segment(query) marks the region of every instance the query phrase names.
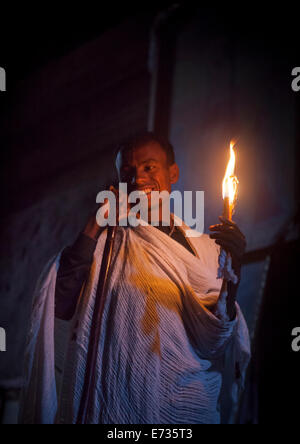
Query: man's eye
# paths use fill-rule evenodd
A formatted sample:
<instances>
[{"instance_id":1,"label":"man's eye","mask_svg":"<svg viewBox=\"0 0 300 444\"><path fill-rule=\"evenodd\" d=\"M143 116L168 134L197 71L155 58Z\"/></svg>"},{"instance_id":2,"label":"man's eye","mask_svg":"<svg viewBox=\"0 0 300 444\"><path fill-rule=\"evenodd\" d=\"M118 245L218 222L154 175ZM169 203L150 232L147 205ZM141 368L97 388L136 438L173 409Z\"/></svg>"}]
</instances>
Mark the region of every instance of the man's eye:
<instances>
[{"instance_id":1,"label":"man's eye","mask_svg":"<svg viewBox=\"0 0 300 444\"><path fill-rule=\"evenodd\" d=\"M147 165L145 168L146 171L153 171L155 168L155 166L153 165Z\"/></svg>"}]
</instances>

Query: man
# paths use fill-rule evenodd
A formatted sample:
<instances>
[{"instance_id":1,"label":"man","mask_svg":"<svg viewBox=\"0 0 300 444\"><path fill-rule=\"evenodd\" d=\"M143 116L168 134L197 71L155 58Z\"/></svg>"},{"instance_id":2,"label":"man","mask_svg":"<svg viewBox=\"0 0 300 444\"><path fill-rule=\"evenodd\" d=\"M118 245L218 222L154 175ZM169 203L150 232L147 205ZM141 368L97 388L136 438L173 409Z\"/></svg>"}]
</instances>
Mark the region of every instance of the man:
<instances>
[{"instance_id":1,"label":"man","mask_svg":"<svg viewBox=\"0 0 300 444\"><path fill-rule=\"evenodd\" d=\"M226 350L231 350L232 372L237 371L235 384L240 383L249 359L249 344L247 327L235 299L238 284L228 283L228 292L220 295L221 283L217 278L218 259L221 247L231 254L235 275L240 276L241 260L245 247L245 238L235 223L221 218L222 223L211 227L212 234L193 238L186 237L187 226L178 227L171 216L169 226L163 226L161 209L159 210L159 226L117 227L116 236L102 321L93 391L93 409L88 413L87 423L127 423L220 423L220 397ZM98 226L95 213L88 221L73 246L67 247L50 267L38 287L33 312L33 319L27 354L27 387L23 394L22 422L39 422L76 423L82 394L95 297L107 230ZM179 171L171 144L152 134L147 132L132 138L120 146L116 161L119 181L127 183L129 192L137 190L146 192L148 200L148 216L151 216L151 191L171 191L171 187L178 179ZM58 391L55 378L54 312L56 317L70 322L70 334L66 345L61 387ZM117 190L112 187L112 191L118 196ZM31 401L34 392L35 402Z\"/></svg>"}]
</instances>

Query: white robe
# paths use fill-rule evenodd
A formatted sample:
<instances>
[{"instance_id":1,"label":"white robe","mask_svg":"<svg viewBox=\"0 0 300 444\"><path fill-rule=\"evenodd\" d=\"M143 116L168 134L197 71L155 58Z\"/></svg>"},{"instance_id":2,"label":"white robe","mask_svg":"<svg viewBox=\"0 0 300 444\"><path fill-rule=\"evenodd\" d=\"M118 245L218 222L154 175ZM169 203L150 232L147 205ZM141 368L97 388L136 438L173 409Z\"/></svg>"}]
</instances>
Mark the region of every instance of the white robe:
<instances>
[{"instance_id":1,"label":"white robe","mask_svg":"<svg viewBox=\"0 0 300 444\"><path fill-rule=\"evenodd\" d=\"M180 244L152 226L133 228L117 228L111 266L109 283L102 320L96 369L97 375L94 391L93 409L88 418L88 423L119 424L171 424L220 423L219 399L221 390L226 350L230 350L230 362L232 377L230 392L237 398L237 387L242 385L250 354L248 330L242 314L237 303L237 318L232 322L216 317L210 309L217 303L222 281L217 279L219 248L207 235L188 239L196 253L196 258ZM20 423L75 423L77 416L82 392L93 309L106 233L105 231L98 240L90 275L79 299L74 319L69 323L55 321L54 311L56 278L60 258L59 254L46 268L36 288L25 360L25 384L22 396ZM61 329L62 324L68 324L67 335L64 344ZM234 372L238 362L242 377L235 381Z\"/></svg>"}]
</instances>

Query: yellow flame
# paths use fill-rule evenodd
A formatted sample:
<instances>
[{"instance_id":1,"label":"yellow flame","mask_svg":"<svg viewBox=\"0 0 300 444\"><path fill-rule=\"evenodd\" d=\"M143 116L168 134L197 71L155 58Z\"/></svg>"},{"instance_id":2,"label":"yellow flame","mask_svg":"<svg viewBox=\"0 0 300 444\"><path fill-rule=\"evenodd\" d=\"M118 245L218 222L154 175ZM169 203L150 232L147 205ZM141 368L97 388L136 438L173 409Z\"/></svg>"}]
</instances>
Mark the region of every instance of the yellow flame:
<instances>
[{"instance_id":1,"label":"yellow flame","mask_svg":"<svg viewBox=\"0 0 300 444\"><path fill-rule=\"evenodd\" d=\"M233 149L235 143L231 142L230 145L230 157L226 170L222 185L222 188L223 200L225 197L229 197L229 202L232 206L236 198L238 180L236 176L234 175L235 167L235 153Z\"/></svg>"}]
</instances>

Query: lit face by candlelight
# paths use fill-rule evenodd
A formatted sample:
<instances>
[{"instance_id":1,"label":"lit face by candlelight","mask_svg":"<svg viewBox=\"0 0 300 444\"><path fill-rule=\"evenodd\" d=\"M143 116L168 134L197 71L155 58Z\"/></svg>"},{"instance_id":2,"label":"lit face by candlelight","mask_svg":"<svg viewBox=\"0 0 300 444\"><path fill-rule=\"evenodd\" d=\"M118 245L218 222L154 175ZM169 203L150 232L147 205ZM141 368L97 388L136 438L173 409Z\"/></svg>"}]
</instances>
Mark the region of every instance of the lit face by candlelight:
<instances>
[{"instance_id":1,"label":"lit face by candlelight","mask_svg":"<svg viewBox=\"0 0 300 444\"><path fill-rule=\"evenodd\" d=\"M150 142L124 153L120 152L117 157L116 164L120 181L127 183L129 192L137 190L145 192L148 198L148 211L151 212L151 192L156 191L160 192L165 191L170 193L172 184L177 182L179 174L177 163L169 164L166 153L158 143L154 142Z\"/></svg>"}]
</instances>

